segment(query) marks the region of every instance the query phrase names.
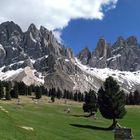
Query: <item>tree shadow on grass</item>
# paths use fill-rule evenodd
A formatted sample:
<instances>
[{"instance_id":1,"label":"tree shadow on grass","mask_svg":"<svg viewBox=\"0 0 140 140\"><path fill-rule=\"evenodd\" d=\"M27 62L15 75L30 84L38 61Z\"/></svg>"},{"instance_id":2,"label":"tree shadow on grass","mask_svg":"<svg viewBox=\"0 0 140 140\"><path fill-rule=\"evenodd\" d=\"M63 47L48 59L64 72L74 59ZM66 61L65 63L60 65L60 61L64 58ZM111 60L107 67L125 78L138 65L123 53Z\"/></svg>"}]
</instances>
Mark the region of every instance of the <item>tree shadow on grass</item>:
<instances>
[{"instance_id":1,"label":"tree shadow on grass","mask_svg":"<svg viewBox=\"0 0 140 140\"><path fill-rule=\"evenodd\" d=\"M92 116L88 115L71 115L74 117L87 117L88 118Z\"/></svg>"},{"instance_id":2,"label":"tree shadow on grass","mask_svg":"<svg viewBox=\"0 0 140 140\"><path fill-rule=\"evenodd\" d=\"M74 124L70 124L71 126L79 128L90 129L98 130L107 131L112 130L109 128L98 127L96 126L86 125Z\"/></svg>"}]
</instances>

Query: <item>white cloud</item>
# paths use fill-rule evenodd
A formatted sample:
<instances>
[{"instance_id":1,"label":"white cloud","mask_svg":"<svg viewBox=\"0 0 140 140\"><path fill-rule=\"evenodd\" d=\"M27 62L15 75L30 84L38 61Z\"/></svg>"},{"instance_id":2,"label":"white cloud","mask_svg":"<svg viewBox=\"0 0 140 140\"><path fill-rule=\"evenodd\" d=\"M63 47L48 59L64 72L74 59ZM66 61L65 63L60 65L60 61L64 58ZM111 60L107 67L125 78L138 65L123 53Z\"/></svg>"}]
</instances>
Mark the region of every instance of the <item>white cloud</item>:
<instances>
[{"instance_id":1,"label":"white cloud","mask_svg":"<svg viewBox=\"0 0 140 140\"><path fill-rule=\"evenodd\" d=\"M55 37L59 43L62 43L62 39L61 36L62 32L59 30L54 30L53 33Z\"/></svg>"},{"instance_id":2,"label":"white cloud","mask_svg":"<svg viewBox=\"0 0 140 140\"><path fill-rule=\"evenodd\" d=\"M104 15L103 11L103 7L105 8L104 10L115 8L116 5L118 0L13 0L0 0L0 22L3 22L7 20L13 21L20 25L24 30L32 23L36 24L39 27L41 24L51 30L53 30L57 28L61 29L67 26L70 20L73 19L83 18L84 19L103 19Z\"/></svg>"}]
</instances>

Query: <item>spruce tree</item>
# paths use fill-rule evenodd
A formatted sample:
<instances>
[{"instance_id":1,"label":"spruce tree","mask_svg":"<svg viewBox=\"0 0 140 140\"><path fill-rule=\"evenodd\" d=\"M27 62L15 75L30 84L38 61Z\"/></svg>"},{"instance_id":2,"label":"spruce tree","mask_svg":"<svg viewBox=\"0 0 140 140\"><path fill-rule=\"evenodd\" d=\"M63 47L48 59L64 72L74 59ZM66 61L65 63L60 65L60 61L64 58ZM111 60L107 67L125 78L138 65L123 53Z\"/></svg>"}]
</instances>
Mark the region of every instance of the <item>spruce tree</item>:
<instances>
[{"instance_id":1,"label":"spruce tree","mask_svg":"<svg viewBox=\"0 0 140 140\"><path fill-rule=\"evenodd\" d=\"M137 89L136 91L135 89L134 96L134 103L135 105L139 105L140 103L140 94Z\"/></svg>"},{"instance_id":2,"label":"spruce tree","mask_svg":"<svg viewBox=\"0 0 140 140\"><path fill-rule=\"evenodd\" d=\"M19 91L18 88L18 83L15 83L14 87L13 88L13 93L12 94L14 95L10 95L14 98L18 98Z\"/></svg>"},{"instance_id":3,"label":"spruce tree","mask_svg":"<svg viewBox=\"0 0 140 140\"><path fill-rule=\"evenodd\" d=\"M78 96L77 92L75 93L74 94L74 101L78 101Z\"/></svg>"},{"instance_id":4,"label":"spruce tree","mask_svg":"<svg viewBox=\"0 0 140 140\"><path fill-rule=\"evenodd\" d=\"M32 93L32 86L29 86L27 87L28 91L28 95L30 95L31 97Z\"/></svg>"},{"instance_id":5,"label":"spruce tree","mask_svg":"<svg viewBox=\"0 0 140 140\"><path fill-rule=\"evenodd\" d=\"M38 86L36 86L35 89L35 93L36 99L40 99L42 96L41 88Z\"/></svg>"},{"instance_id":6,"label":"spruce tree","mask_svg":"<svg viewBox=\"0 0 140 140\"><path fill-rule=\"evenodd\" d=\"M11 87L12 87L11 82L5 82L6 91L6 95L5 96L6 100L11 100L11 93L10 95Z\"/></svg>"},{"instance_id":7,"label":"spruce tree","mask_svg":"<svg viewBox=\"0 0 140 140\"><path fill-rule=\"evenodd\" d=\"M57 98L60 99L62 96L62 91L58 88L57 92L56 93Z\"/></svg>"},{"instance_id":8,"label":"spruce tree","mask_svg":"<svg viewBox=\"0 0 140 140\"><path fill-rule=\"evenodd\" d=\"M126 114L125 105L125 95L123 90L120 90L120 86L117 83L112 77L108 77L104 83L104 87L101 87L98 92L98 99L99 109L103 117L105 117L107 119L112 119L113 121L112 125L108 128L113 129L115 128L117 124L117 120L115 119L119 119L124 118L122 117Z\"/></svg>"},{"instance_id":9,"label":"spruce tree","mask_svg":"<svg viewBox=\"0 0 140 140\"><path fill-rule=\"evenodd\" d=\"M130 105L129 97L128 93L125 97L126 103L126 105Z\"/></svg>"},{"instance_id":10,"label":"spruce tree","mask_svg":"<svg viewBox=\"0 0 140 140\"><path fill-rule=\"evenodd\" d=\"M89 116L89 117L93 115L95 115L95 114L97 111L98 110L97 97L96 93L92 90L90 90L89 93L85 93L85 103L83 104L83 108L84 112L86 112L90 113Z\"/></svg>"},{"instance_id":11,"label":"spruce tree","mask_svg":"<svg viewBox=\"0 0 140 140\"><path fill-rule=\"evenodd\" d=\"M130 105L134 105L135 104L134 97L133 93L131 92L130 91L129 98L129 103Z\"/></svg>"},{"instance_id":12,"label":"spruce tree","mask_svg":"<svg viewBox=\"0 0 140 140\"><path fill-rule=\"evenodd\" d=\"M0 81L0 98L1 100L4 96L4 87L2 81Z\"/></svg>"},{"instance_id":13,"label":"spruce tree","mask_svg":"<svg viewBox=\"0 0 140 140\"><path fill-rule=\"evenodd\" d=\"M56 92L55 88L52 88L50 91L51 101L54 102L55 102Z\"/></svg>"},{"instance_id":14,"label":"spruce tree","mask_svg":"<svg viewBox=\"0 0 140 140\"><path fill-rule=\"evenodd\" d=\"M55 102L55 96L52 95L51 98L52 103Z\"/></svg>"}]
</instances>

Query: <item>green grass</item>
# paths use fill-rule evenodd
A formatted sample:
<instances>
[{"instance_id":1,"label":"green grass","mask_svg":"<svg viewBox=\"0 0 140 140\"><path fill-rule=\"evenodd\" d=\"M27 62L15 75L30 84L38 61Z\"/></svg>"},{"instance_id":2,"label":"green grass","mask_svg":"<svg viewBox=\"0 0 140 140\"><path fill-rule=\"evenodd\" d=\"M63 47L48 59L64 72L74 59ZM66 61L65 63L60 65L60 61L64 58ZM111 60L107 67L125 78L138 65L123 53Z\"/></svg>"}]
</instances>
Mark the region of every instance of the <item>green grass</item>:
<instances>
[{"instance_id":1,"label":"green grass","mask_svg":"<svg viewBox=\"0 0 140 140\"><path fill-rule=\"evenodd\" d=\"M104 131L91 129L74 127L75 126L73 126L69 124L91 125L102 127L108 127L112 122L111 120L107 120L102 118L98 112L98 119L79 117L74 116L74 115L83 114L83 112L80 106L75 105L71 105L71 112L70 114L66 114L63 110L67 107L65 105L41 104L32 104L30 103L21 105L11 104L2 104L1 102L0 106L1 106L10 112L6 113L0 110L0 140L114 140L113 131ZM134 140L140 140L140 107L128 107L127 110L127 114L124 119L119 121L122 126L124 126L132 128L132 131L134 135ZM33 127L35 131L28 131L24 129L20 128L20 126L26 126Z\"/></svg>"}]
</instances>

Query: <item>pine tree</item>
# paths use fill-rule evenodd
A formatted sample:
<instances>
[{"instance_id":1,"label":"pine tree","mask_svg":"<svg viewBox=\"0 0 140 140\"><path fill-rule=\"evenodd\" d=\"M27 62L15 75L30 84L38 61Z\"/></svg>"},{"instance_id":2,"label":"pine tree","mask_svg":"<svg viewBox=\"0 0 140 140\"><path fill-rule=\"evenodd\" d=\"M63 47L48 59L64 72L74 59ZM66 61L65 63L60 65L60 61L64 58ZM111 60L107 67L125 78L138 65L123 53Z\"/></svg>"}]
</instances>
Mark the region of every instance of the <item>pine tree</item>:
<instances>
[{"instance_id":1,"label":"pine tree","mask_svg":"<svg viewBox=\"0 0 140 140\"><path fill-rule=\"evenodd\" d=\"M134 99L133 93L131 92L130 91L129 98L129 103L130 105L134 105L135 104Z\"/></svg>"},{"instance_id":2,"label":"pine tree","mask_svg":"<svg viewBox=\"0 0 140 140\"><path fill-rule=\"evenodd\" d=\"M19 95L27 95L28 94L27 91L27 86L23 83L25 82L20 82L19 81L18 86Z\"/></svg>"},{"instance_id":3,"label":"pine tree","mask_svg":"<svg viewBox=\"0 0 140 140\"><path fill-rule=\"evenodd\" d=\"M90 90L89 93L85 93L85 103L83 104L83 108L84 112L86 112L90 113L89 117L93 115L95 115L95 114L97 111L98 110L97 97L96 93L92 90Z\"/></svg>"},{"instance_id":4,"label":"pine tree","mask_svg":"<svg viewBox=\"0 0 140 140\"><path fill-rule=\"evenodd\" d=\"M81 102L83 101L83 95L80 91L77 96L78 96L78 101Z\"/></svg>"},{"instance_id":5,"label":"pine tree","mask_svg":"<svg viewBox=\"0 0 140 140\"><path fill-rule=\"evenodd\" d=\"M15 84L11 93L11 97L14 98L18 98L19 91L18 88L18 83L15 83Z\"/></svg>"},{"instance_id":6,"label":"pine tree","mask_svg":"<svg viewBox=\"0 0 140 140\"><path fill-rule=\"evenodd\" d=\"M74 101L78 101L78 96L77 92L75 93L74 94Z\"/></svg>"},{"instance_id":7,"label":"pine tree","mask_svg":"<svg viewBox=\"0 0 140 140\"><path fill-rule=\"evenodd\" d=\"M53 102L55 102L56 92L55 88L53 88L50 90L51 100Z\"/></svg>"},{"instance_id":8,"label":"pine tree","mask_svg":"<svg viewBox=\"0 0 140 140\"><path fill-rule=\"evenodd\" d=\"M11 100L11 93L10 95L11 87L12 87L11 82L5 82L6 91L6 95L5 96L6 100Z\"/></svg>"},{"instance_id":9,"label":"pine tree","mask_svg":"<svg viewBox=\"0 0 140 140\"><path fill-rule=\"evenodd\" d=\"M51 98L52 103L55 102L55 96L52 95Z\"/></svg>"},{"instance_id":10,"label":"pine tree","mask_svg":"<svg viewBox=\"0 0 140 140\"><path fill-rule=\"evenodd\" d=\"M48 96L49 96L49 92L47 88L45 88L45 95Z\"/></svg>"},{"instance_id":11,"label":"pine tree","mask_svg":"<svg viewBox=\"0 0 140 140\"><path fill-rule=\"evenodd\" d=\"M62 91L58 88L57 92L56 93L57 98L60 99L62 96Z\"/></svg>"},{"instance_id":12,"label":"pine tree","mask_svg":"<svg viewBox=\"0 0 140 140\"><path fill-rule=\"evenodd\" d=\"M0 98L1 100L4 96L4 87L2 81L0 81Z\"/></svg>"},{"instance_id":13,"label":"pine tree","mask_svg":"<svg viewBox=\"0 0 140 140\"><path fill-rule=\"evenodd\" d=\"M136 91L135 89L134 96L134 103L135 105L139 105L140 103L140 94L137 89Z\"/></svg>"},{"instance_id":14,"label":"pine tree","mask_svg":"<svg viewBox=\"0 0 140 140\"><path fill-rule=\"evenodd\" d=\"M126 102L126 105L130 105L129 97L128 93L125 98Z\"/></svg>"},{"instance_id":15,"label":"pine tree","mask_svg":"<svg viewBox=\"0 0 140 140\"><path fill-rule=\"evenodd\" d=\"M35 93L36 99L40 99L42 96L41 88L38 86L36 86L35 89Z\"/></svg>"},{"instance_id":16,"label":"pine tree","mask_svg":"<svg viewBox=\"0 0 140 140\"><path fill-rule=\"evenodd\" d=\"M28 91L28 95L30 95L31 97L32 93L32 86L29 86L27 87Z\"/></svg>"},{"instance_id":17,"label":"pine tree","mask_svg":"<svg viewBox=\"0 0 140 140\"><path fill-rule=\"evenodd\" d=\"M73 94L74 93L70 92L70 100L73 100L74 96L73 98Z\"/></svg>"},{"instance_id":18,"label":"pine tree","mask_svg":"<svg viewBox=\"0 0 140 140\"><path fill-rule=\"evenodd\" d=\"M107 119L112 119L113 121L112 125L108 128L112 129L115 128L117 124L117 120L115 119L119 119L124 118L122 117L126 114L125 105L125 96L123 91L120 91L120 87L117 83L112 77L108 77L104 83L104 87L103 88L101 87L98 92L98 97L99 109L103 117L105 117Z\"/></svg>"},{"instance_id":19,"label":"pine tree","mask_svg":"<svg viewBox=\"0 0 140 140\"><path fill-rule=\"evenodd\" d=\"M44 86L42 86L44 85L40 86L42 94L42 95L46 95L46 90Z\"/></svg>"}]
</instances>

